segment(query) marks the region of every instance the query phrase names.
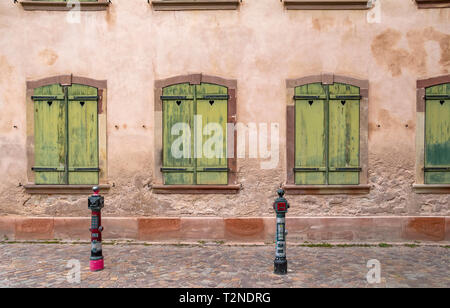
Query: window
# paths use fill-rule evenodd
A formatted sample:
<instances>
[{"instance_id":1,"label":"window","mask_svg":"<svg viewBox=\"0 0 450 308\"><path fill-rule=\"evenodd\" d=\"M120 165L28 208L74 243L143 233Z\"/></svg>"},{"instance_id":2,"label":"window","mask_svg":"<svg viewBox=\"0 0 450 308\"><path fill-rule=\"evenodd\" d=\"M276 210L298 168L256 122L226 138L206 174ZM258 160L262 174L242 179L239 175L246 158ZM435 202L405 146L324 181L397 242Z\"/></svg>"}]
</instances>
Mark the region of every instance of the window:
<instances>
[{"instance_id":1,"label":"window","mask_svg":"<svg viewBox=\"0 0 450 308\"><path fill-rule=\"evenodd\" d=\"M228 92L226 87L212 84L202 83L198 85L192 85L185 83L167 87L163 89L163 171L165 184L228 184L227 139L226 133L227 127L227 108ZM174 129L181 124L182 137L174 133ZM210 133L212 134L211 139L202 138ZM175 146L180 138L185 139L178 143L180 147ZM208 146L208 140L213 143Z\"/></svg>"},{"instance_id":2,"label":"window","mask_svg":"<svg viewBox=\"0 0 450 308\"><path fill-rule=\"evenodd\" d=\"M31 193L54 193L58 192L83 193L88 192L93 185L101 184L101 189L108 189L106 182L106 118L105 114L106 106L104 97L106 90L106 82L72 76L60 76L27 83L28 106L27 110L28 160L29 171L28 178L30 183L25 186L26 190Z\"/></svg>"},{"instance_id":3,"label":"window","mask_svg":"<svg viewBox=\"0 0 450 308\"><path fill-rule=\"evenodd\" d=\"M192 10L236 10L239 6L241 0L152 0L151 2L154 10L161 11L169 11Z\"/></svg>"},{"instance_id":4,"label":"window","mask_svg":"<svg viewBox=\"0 0 450 308\"><path fill-rule=\"evenodd\" d=\"M424 169L425 173L425 184L450 184L450 83L449 83L426 88L425 105L425 165Z\"/></svg>"},{"instance_id":5,"label":"window","mask_svg":"<svg viewBox=\"0 0 450 308\"><path fill-rule=\"evenodd\" d=\"M368 126L367 120L368 82L345 77L324 74L320 76L312 76L295 80L288 80L288 87L290 91L287 114L287 166L288 182L285 189L292 192L303 193L311 192L316 193L368 193L367 178L367 146L368 138L367 134Z\"/></svg>"},{"instance_id":6,"label":"window","mask_svg":"<svg viewBox=\"0 0 450 308\"><path fill-rule=\"evenodd\" d=\"M68 11L74 9L84 11L95 11L106 10L110 3L109 0L60 0L24 0L19 2L25 10L30 10L37 11L35 10L52 11Z\"/></svg>"},{"instance_id":7,"label":"window","mask_svg":"<svg viewBox=\"0 0 450 308\"><path fill-rule=\"evenodd\" d=\"M228 153L235 153L236 141L236 130L229 130L228 123L234 124L236 120L236 81L198 74L193 74L156 81L155 86L155 123L160 123L160 128L155 127L155 176L153 188L156 193L235 193L241 188L236 182L236 158Z\"/></svg>"},{"instance_id":8,"label":"window","mask_svg":"<svg viewBox=\"0 0 450 308\"><path fill-rule=\"evenodd\" d=\"M428 79L420 80L417 83L418 88L417 93L417 121L416 144L416 182L414 186L417 193L450 193L450 75L447 75Z\"/></svg>"},{"instance_id":9,"label":"window","mask_svg":"<svg viewBox=\"0 0 450 308\"><path fill-rule=\"evenodd\" d=\"M313 184L359 184L359 106L360 102L359 87L337 83L330 85L323 85L318 83L295 87L295 115L296 119L295 142L295 183L304 185Z\"/></svg>"},{"instance_id":10,"label":"window","mask_svg":"<svg viewBox=\"0 0 450 308\"><path fill-rule=\"evenodd\" d=\"M35 184L98 184L98 151L97 88L81 85L74 85L67 87L56 84L37 88L33 97L35 109L34 123L35 135L35 165L32 170L36 173L35 178Z\"/></svg>"}]
</instances>

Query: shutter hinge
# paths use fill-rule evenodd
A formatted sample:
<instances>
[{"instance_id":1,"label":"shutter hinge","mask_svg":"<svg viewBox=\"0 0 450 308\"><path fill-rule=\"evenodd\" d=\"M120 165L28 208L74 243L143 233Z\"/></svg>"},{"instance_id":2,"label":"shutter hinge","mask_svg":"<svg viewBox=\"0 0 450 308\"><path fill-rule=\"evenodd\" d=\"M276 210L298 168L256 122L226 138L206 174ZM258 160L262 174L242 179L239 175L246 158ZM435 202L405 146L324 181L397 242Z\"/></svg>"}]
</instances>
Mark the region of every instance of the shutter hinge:
<instances>
[{"instance_id":1,"label":"shutter hinge","mask_svg":"<svg viewBox=\"0 0 450 308\"><path fill-rule=\"evenodd\" d=\"M160 168L161 172L172 172L183 171L187 171L187 168L161 168L161 170Z\"/></svg>"},{"instance_id":2,"label":"shutter hinge","mask_svg":"<svg viewBox=\"0 0 450 308\"><path fill-rule=\"evenodd\" d=\"M295 95L293 98L295 99L293 100L318 100L322 99L322 100L326 99L325 97L317 96L299 96Z\"/></svg>"},{"instance_id":3,"label":"shutter hinge","mask_svg":"<svg viewBox=\"0 0 450 308\"><path fill-rule=\"evenodd\" d=\"M426 95L425 94L424 99L429 100L448 100L450 99L450 95Z\"/></svg>"},{"instance_id":4,"label":"shutter hinge","mask_svg":"<svg viewBox=\"0 0 450 308\"><path fill-rule=\"evenodd\" d=\"M204 169L200 171L209 172L228 172L231 170L228 168L202 168Z\"/></svg>"},{"instance_id":5,"label":"shutter hinge","mask_svg":"<svg viewBox=\"0 0 450 308\"><path fill-rule=\"evenodd\" d=\"M326 170L326 168L324 167L297 167L292 169L296 172L325 172Z\"/></svg>"},{"instance_id":6,"label":"shutter hinge","mask_svg":"<svg viewBox=\"0 0 450 308\"><path fill-rule=\"evenodd\" d=\"M65 169L64 168L52 167L32 167L31 170L37 172L64 172Z\"/></svg>"},{"instance_id":7,"label":"shutter hinge","mask_svg":"<svg viewBox=\"0 0 450 308\"><path fill-rule=\"evenodd\" d=\"M161 100L188 100L187 96L160 96ZM188 98L191 100L193 100L193 98Z\"/></svg>"},{"instance_id":8,"label":"shutter hinge","mask_svg":"<svg viewBox=\"0 0 450 308\"><path fill-rule=\"evenodd\" d=\"M430 172L435 172L450 171L450 167L426 167L422 169L425 171Z\"/></svg>"},{"instance_id":9,"label":"shutter hinge","mask_svg":"<svg viewBox=\"0 0 450 308\"><path fill-rule=\"evenodd\" d=\"M199 100L203 99L208 100L227 100L229 99L229 95L205 95L201 97L198 97Z\"/></svg>"},{"instance_id":10,"label":"shutter hinge","mask_svg":"<svg viewBox=\"0 0 450 308\"><path fill-rule=\"evenodd\" d=\"M329 98L332 100L359 100L363 97L361 95L357 95L343 96L339 96L337 95Z\"/></svg>"},{"instance_id":11,"label":"shutter hinge","mask_svg":"<svg viewBox=\"0 0 450 308\"><path fill-rule=\"evenodd\" d=\"M97 101L99 100L99 96L71 96L67 99L70 101Z\"/></svg>"},{"instance_id":12,"label":"shutter hinge","mask_svg":"<svg viewBox=\"0 0 450 308\"><path fill-rule=\"evenodd\" d=\"M37 101L41 101L58 100L64 100L64 98L62 95L61 97L55 96L31 96L32 100Z\"/></svg>"},{"instance_id":13,"label":"shutter hinge","mask_svg":"<svg viewBox=\"0 0 450 308\"><path fill-rule=\"evenodd\" d=\"M89 167L85 168L69 168L69 171L72 172L99 172L100 170L100 168L92 168Z\"/></svg>"},{"instance_id":14,"label":"shutter hinge","mask_svg":"<svg viewBox=\"0 0 450 308\"><path fill-rule=\"evenodd\" d=\"M328 171L335 172L358 172L362 171L362 168L358 167L339 167L337 168L330 168L330 170Z\"/></svg>"}]
</instances>

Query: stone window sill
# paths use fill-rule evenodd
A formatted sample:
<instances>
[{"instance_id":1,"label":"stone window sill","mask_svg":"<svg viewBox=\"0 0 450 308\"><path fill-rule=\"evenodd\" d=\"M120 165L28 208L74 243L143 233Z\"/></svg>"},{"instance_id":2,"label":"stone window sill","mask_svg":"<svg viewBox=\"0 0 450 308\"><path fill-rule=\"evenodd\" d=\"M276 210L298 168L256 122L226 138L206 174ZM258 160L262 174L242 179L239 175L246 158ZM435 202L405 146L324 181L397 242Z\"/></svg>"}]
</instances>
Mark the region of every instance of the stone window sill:
<instances>
[{"instance_id":1,"label":"stone window sill","mask_svg":"<svg viewBox=\"0 0 450 308\"><path fill-rule=\"evenodd\" d=\"M241 0L152 0L152 6L155 11L171 11L194 10L236 10L239 6Z\"/></svg>"},{"instance_id":2,"label":"stone window sill","mask_svg":"<svg viewBox=\"0 0 450 308\"><path fill-rule=\"evenodd\" d=\"M153 192L157 194L236 194L240 191L241 187L240 185L153 185L152 188Z\"/></svg>"},{"instance_id":3,"label":"stone window sill","mask_svg":"<svg viewBox=\"0 0 450 308\"><path fill-rule=\"evenodd\" d=\"M416 1L418 8L446 8L450 7L450 0L416 0Z\"/></svg>"},{"instance_id":4,"label":"stone window sill","mask_svg":"<svg viewBox=\"0 0 450 308\"><path fill-rule=\"evenodd\" d=\"M73 7L69 5L66 1L55 2L51 1L20 1L20 4L23 6L24 10L31 11L69 11L73 9ZM80 2L80 11L105 11L110 4L109 0L100 0L97 2Z\"/></svg>"},{"instance_id":5,"label":"stone window sill","mask_svg":"<svg viewBox=\"0 0 450 308\"><path fill-rule=\"evenodd\" d=\"M371 1L365 0L366 1L360 0L284 0L284 5L286 9L291 10L366 10L372 8Z\"/></svg>"},{"instance_id":6,"label":"stone window sill","mask_svg":"<svg viewBox=\"0 0 450 308\"><path fill-rule=\"evenodd\" d=\"M284 189L286 190L287 194L294 195L323 195L346 194L353 195L368 194L370 191L370 185L284 185Z\"/></svg>"},{"instance_id":7,"label":"stone window sill","mask_svg":"<svg viewBox=\"0 0 450 308\"><path fill-rule=\"evenodd\" d=\"M415 193L422 194L450 194L450 184L413 184L413 189Z\"/></svg>"},{"instance_id":8,"label":"stone window sill","mask_svg":"<svg viewBox=\"0 0 450 308\"><path fill-rule=\"evenodd\" d=\"M28 184L24 186L25 192L29 194L92 194L92 189L94 185L44 185ZM109 184L101 184L97 185L100 189L100 194L108 193L111 187Z\"/></svg>"}]
</instances>

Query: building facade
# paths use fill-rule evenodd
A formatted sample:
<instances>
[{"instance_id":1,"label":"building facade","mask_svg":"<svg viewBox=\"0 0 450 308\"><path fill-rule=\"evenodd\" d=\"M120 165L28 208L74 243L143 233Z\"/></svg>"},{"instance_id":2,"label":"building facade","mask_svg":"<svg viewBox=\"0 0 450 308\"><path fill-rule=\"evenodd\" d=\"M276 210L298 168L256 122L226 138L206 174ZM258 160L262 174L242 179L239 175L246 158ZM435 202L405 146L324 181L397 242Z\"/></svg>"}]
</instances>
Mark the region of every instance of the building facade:
<instances>
[{"instance_id":1,"label":"building facade","mask_svg":"<svg viewBox=\"0 0 450 308\"><path fill-rule=\"evenodd\" d=\"M449 241L450 231L450 0L306 1L300 0L148 1L143 0L95 1L19 1L0 2L0 235L9 239L87 238L89 222L86 197L97 184L105 196L105 238L127 238L157 241L180 240L272 241L275 230L272 203L280 186L285 188L290 205L288 223L290 240L369 241ZM183 145L175 147L192 155L180 158L172 152L175 142ZM172 127L179 122L187 125L174 132ZM220 133L223 139L207 139Z\"/></svg>"}]
</instances>

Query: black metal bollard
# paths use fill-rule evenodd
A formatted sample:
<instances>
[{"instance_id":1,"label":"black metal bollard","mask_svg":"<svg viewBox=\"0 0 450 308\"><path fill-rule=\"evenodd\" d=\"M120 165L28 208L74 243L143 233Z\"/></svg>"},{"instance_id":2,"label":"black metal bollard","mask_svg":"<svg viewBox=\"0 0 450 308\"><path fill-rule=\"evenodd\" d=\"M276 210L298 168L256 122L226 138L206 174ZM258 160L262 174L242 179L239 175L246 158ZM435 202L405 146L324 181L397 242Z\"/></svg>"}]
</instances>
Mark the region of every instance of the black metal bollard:
<instances>
[{"instance_id":1,"label":"black metal bollard","mask_svg":"<svg viewBox=\"0 0 450 308\"><path fill-rule=\"evenodd\" d=\"M286 223L285 216L289 207L287 200L283 197L286 192L282 189L277 190L278 197L274 203L273 207L277 215L276 220L276 256L274 262L274 273L276 274L283 275L287 274L286 244L286 237L287 233L286 228Z\"/></svg>"},{"instance_id":2,"label":"black metal bollard","mask_svg":"<svg viewBox=\"0 0 450 308\"><path fill-rule=\"evenodd\" d=\"M101 210L104 206L104 197L99 194L99 187L93 187L94 194L88 198L88 207L92 212L90 233L91 231L91 245L90 268L91 271L99 271L104 269L104 261L102 253L102 234L103 228L101 225Z\"/></svg>"}]
</instances>

